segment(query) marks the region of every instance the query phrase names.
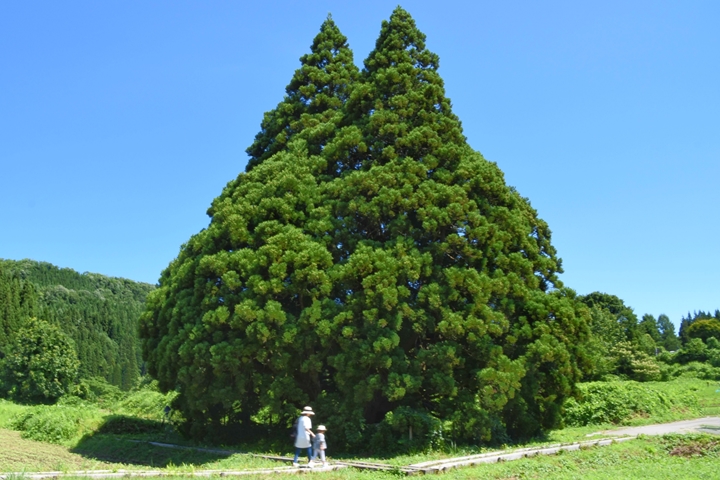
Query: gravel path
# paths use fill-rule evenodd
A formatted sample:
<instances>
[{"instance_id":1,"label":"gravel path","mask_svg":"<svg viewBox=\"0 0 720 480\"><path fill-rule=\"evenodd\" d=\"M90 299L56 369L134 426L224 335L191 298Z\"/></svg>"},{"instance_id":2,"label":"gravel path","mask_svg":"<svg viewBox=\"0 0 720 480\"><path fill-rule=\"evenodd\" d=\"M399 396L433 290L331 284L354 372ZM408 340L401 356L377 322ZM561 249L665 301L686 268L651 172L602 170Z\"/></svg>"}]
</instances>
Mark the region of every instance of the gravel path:
<instances>
[{"instance_id":1,"label":"gravel path","mask_svg":"<svg viewBox=\"0 0 720 480\"><path fill-rule=\"evenodd\" d=\"M704 418L681 421L663 424L658 424L601 431L588 435L589 436L601 435L604 436L611 435L615 436L636 435L662 435L672 433L710 433L720 435L720 417L706 417Z\"/></svg>"}]
</instances>

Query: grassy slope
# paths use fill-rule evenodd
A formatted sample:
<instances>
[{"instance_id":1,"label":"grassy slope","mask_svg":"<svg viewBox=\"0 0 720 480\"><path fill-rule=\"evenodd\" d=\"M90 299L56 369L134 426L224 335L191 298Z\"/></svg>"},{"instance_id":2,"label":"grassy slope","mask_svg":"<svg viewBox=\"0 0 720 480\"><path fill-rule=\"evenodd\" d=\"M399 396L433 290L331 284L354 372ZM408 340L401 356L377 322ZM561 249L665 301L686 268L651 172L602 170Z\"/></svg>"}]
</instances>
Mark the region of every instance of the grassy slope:
<instances>
[{"instance_id":1,"label":"grassy slope","mask_svg":"<svg viewBox=\"0 0 720 480\"><path fill-rule=\"evenodd\" d=\"M106 435L100 435L78 447L74 448L22 439L19 432L4 429L0 429L0 472L67 471L93 469L133 469L166 468L169 473L203 469L211 470L232 469L246 469L282 466L277 462L240 454L230 455L156 447Z\"/></svg>"},{"instance_id":2,"label":"grassy slope","mask_svg":"<svg viewBox=\"0 0 720 480\"><path fill-rule=\"evenodd\" d=\"M72 470L117 468L122 467L71 453L67 448L62 446L22 439L19 432L7 430L0 430L0 471L5 472L40 471L63 471Z\"/></svg>"},{"instance_id":3,"label":"grassy slope","mask_svg":"<svg viewBox=\"0 0 720 480\"><path fill-rule=\"evenodd\" d=\"M668 454L672 447L666 438L646 437L635 441L604 447L598 447L576 452L567 452L557 456L534 458L505 463L465 468L449 471L441 477L447 480L464 479L573 479L578 478L619 480L623 479L662 478L699 479L717 478L719 461L717 452L689 457L675 456ZM122 465L93 462L83 457L70 453L63 447L21 440L15 432L0 430L0 448L3 453L0 465L3 471L71 470L91 468L128 468ZM319 478L327 480L398 479L397 475L387 473L367 472L346 469L340 471L314 474ZM210 469L228 467L239 468L236 460L230 459L226 466L221 462L212 462L200 465L196 463L195 468L206 468ZM266 465L262 463L244 464L241 468L258 468ZM263 475L244 477L245 478L269 478ZM280 466L277 462L268 466Z\"/></svg>"},{"instance_id":4,"label":"grassy slope","mask_svg":"<svg viewBox=\"0 0 720 480\"><path fill-rule=\"evenodd\" d=\"M172 442L178 439L156 438L152 435L122 435L92 434L71 445L61 446L21 439L19 432L0 429L0 471L22 471L100 469L129 469L166 468L169 474L201 469L245 469L282 466L282 463L237 454L232 455L155 447L131 440L151 439ZM565 453L559 456L528 459L509 463L461 469L445 473L444 478L610 478L614 480L625 478L713 478L717 473L718 455L687 459L669 455L663 439L645 438L636 441L579 452ZM691 379L681 379L659 385L658 388L691 391L698 397L702 416L717 414L720 409L720 383ZM588 427L568 428L550 432L547 437L531 443L538 444L586 440L589 433L614 427L612 425L597 425ZM396 465L405 465L435 459L477 453L480 449L464 449L453 452L433 452L416 455L400 456L382 461ZM388 474L362 472L349 470L321 474L323 479L397 478ZM0 427L7 425L11 417L27 408L0 400ZM649 418L634 418L627 422L633 425L655 423L661 419ZM286 453L292 450L289 444Z\"/></svg>"},{"instance_id":5,"label":"grassy slope","mask_svg":"<svg viewBox=\"0 0 720 480\"><path fill-rule=\"evenodd\" d=\"M120 438L114 435L96 435L85 440L71 451L88 458L125 463L130 468L166 468L172 471L237 469L270 468L283 465L275 461L258 458L242 454L228 454L186 449L176 449L152 446L144 442L133 441L129 438Z\"/></svg>"}]
</instances>

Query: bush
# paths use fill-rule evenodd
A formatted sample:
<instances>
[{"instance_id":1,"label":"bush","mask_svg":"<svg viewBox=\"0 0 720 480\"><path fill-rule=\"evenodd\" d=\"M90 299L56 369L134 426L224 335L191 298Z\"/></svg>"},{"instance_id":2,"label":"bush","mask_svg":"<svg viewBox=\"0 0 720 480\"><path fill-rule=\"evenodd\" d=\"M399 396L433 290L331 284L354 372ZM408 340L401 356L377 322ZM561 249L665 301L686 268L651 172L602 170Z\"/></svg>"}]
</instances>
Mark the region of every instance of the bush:
<instances>
[{"instance_id":1,"label":"bush","mask_svg":"<svg viewBox=\"0 0 720 480\"><path fill-rule=\"evenodd\" d=\"M666 367L663 372L663 378L670 380L682 376L696 378L704 380L720 380L720 368L716 367L711 364L696 361L692 361L684 365L673 365Z\"/></svg>"},{"instance_id":2,"label":"bush","mask_svg":"<svg viewBox=\"0 0 720 480\"><path fill-rule=\"evenodd\" d=\"M565 423L570 426L583 426L609 423L620 424L638 417L663 417L677 411L689 410L698 411L698 399L693 393L661 391L651 383L639 383L632 381L625 382L592 382L578 385L581 395L580 400L571 399L565 403Z\"/></svg>"},{"instance_id":3,"label":"bush","mask_svg":"<svg viewBox=\"0 0 720 480\"><path fill-rule=\"evenodd\" d=\"M85 398L101 405L110 405L122 399L126 394L116 386L109 383L103 378L94 377L96 378L84 379L80 382L82 390L86 392Z\"/></svg>"},{"instance_id":4,"label":"bush","mask_svg":"<svg viewBox=\"0 0 720 480\"><path fill-rule=\"evenodd\" d=\"M686 343L677 353L674 358L676 362L683 364L695 361L704 362L708 360L708 348L702 340L698 338L694 338Z\"/></svg>"},{"instance_id":5,"label":"bush","mask_svg":"<svg viewBox=\"0 0 720 480\"><path fill-rule=\"evenodd\" d=\"M620 342L611 348L610 353L616 364L615 371L620 374L632 380L641 381L655 381L661 379L661 369L657 361L646 353L637 349L631 342Z\"/></svg>"},{"instance_id":6,"label":"bush","mask_svg":"<svg viewBox=\"0 0 720 480\"><path fill-rule=\"evenodd\" d=\"M117 402L113 410L119 414L134 416L148 419L162 421L165 416L164 409L171 404L176 395L175 391L168 394L163 394L156 391L148 390L140 390L130 394L125 398Z\"/></svg>"},{"instance_id":7,"label":"bush","mask_svg":"<svg viewBox=\"0 0 720 480\"><path fill-rule=\"evenodd\" d=\"M53 403L60 397L69 392L76 378L80 364L73 340L57 326L35 318L30 318L20 330L16 333L0 368L4 388L10 397L29 403Z\"/></svg>"},{"instance_id":8,"label":"bush","mask_svg":"<svg viewBox=\"0 0 720 480\"><path fill-rule=\"evenodd\" d=\"M110 434L138 434L163 433L165 425L157 421L134 417L123 415L112 415L105 418L104 422L97 431L97 433Z\"/></svg>"},{"instance_id":9,"label":"bush","mask_svg":"<svg viewBox=\"0 0 720 480\"><path fill-rule=\"evenodd\" d=\"M417 451L422 451L432 448L442 447L444 443L443 434L443 425L440 420L422 411L418 411L407 407L399 407L395 411L387 413L384 420L380 424L373 426L375 430L371 437L372 450L389 454L394 453Z\"/></svg>"},{"instance_id":10,"label":"bush","mask_svg":"<svg viewBox=\"0 0 720 480\"><path fill-rule=\"evenodd\" d=\"M10 427L21 432L23 438L39 441L60 444L67 444L87 433L95 430L102 420L102 413L98 410L87 406L81 407L76 407L55 405L57 406L37 406L29 408L15 416L10 422Z\"/></svg>"}]
</instances>

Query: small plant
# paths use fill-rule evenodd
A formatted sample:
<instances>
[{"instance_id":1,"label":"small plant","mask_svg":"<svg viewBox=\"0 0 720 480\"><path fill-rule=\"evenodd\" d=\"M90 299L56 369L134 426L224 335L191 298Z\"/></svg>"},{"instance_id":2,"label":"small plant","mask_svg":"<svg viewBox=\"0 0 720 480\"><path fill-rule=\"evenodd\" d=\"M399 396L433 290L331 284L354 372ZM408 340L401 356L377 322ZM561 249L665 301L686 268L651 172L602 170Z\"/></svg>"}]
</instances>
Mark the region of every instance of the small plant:
<instances>
[{"instance_id":1,"label":"small plant","mask_svg":"<svg viewBox=\"0 0 720 480\"><path fill-rule=\"evenodd\" d=\"M663 444L668 451L669 455L690 458L703 456L720 457L720 440L717 436L700 434L690 435L680 435L675 434L671 435L667 435L663 437Z\"/></svg>"}]
</instances>

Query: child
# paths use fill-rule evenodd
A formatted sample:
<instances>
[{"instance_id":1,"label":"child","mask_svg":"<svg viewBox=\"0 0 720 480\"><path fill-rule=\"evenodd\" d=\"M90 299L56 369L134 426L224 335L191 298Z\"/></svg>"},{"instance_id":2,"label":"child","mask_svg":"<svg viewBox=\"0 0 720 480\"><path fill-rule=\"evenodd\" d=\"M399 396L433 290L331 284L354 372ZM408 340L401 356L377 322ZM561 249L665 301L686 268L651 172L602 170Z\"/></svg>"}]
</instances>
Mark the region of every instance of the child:
<instances>
[{"instance_id":1,"label":"child","mask_svg":"<svg viewBox=\"0 0 720 480\"><path fill-rule=\"evenodd\" d=\"M327 447L325 436L326 428L323 424L317 427L317 433L314 438L313 445L313 462L318 455L319 454L323 467L327 466L327 463L325 455L325 451Z\"/></svg>"}]
</instances>

